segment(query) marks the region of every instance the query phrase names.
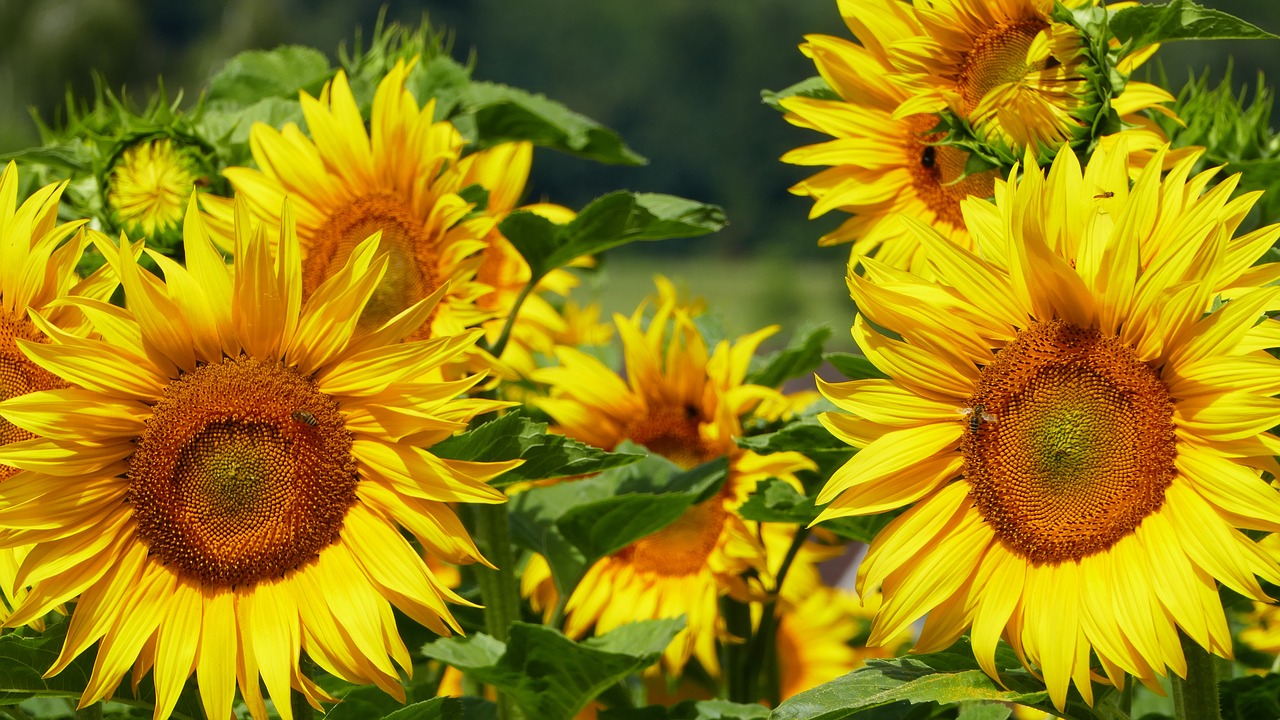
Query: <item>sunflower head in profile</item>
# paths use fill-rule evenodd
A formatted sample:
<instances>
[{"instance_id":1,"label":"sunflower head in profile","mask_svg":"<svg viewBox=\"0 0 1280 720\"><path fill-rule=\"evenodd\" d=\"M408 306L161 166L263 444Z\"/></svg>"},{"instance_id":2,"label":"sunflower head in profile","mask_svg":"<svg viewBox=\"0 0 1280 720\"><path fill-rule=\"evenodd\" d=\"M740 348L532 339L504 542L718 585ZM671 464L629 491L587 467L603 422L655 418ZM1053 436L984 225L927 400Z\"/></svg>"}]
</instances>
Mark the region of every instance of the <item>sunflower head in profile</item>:
<instances>
[{"instance_id":1,"label":"sunflower head in profile","mask_svg":"<svg viewBox=\"0 0 1280 720\"><path fill-rule=\"evenodd\" d=\"M729 457L730 474L719 494L690 508L672 524L593 564L566 603L565 633L579 637L594 627L597 635L634 620L686 616L689 624L663 654L662 669L677 676L692 655L714 676L719 670L715 643L725 634L717 599L741 586L738 576L751 567L766 574L765 549L735 511L758 482L768 477L793 478L796 471L813 468L812 462L795 452L763 456L738 448L732 438L742 434L741 422L765 399L779 394L777 390L745 382L748 364L758 345L776 329L768 328L709 349L686 308L669 292L663 292L646 326L644 305L632 317L614 316L625 358L625 376L585 352L564 346L556 351L561 365L540 370L534 378L550 385L550 396L536 403L556 421L556 431L609 451L628 438L686 469L720 457Z\"/></svg>"},{"instance_id":2,"label":"sunflower head in profile","mask_svg":"<svg viewBox=\"0 0 1280 720\"><path fill-rule=\"evenodd\" d=\"M195 188L198 175L195 165L171 138L160 137L142 141L125 148L116 160L108 176L107 205L116 225L129 235L153 240L177 231L182 223L187 199Z\"/></svg>"},{"instance_id":3,"label":"sunflower head in profile","mask_svg":"<svg viewBox=\"0 0 1280 720\"><path fill-rule=\"evenodd\" d=\"M914 87L913 98L897 111L901 114L950 111L970 124L979 138L1018 154L1028 150L1038 154L1054 152L1058 146L1086 136L1097 115L1108 111L1092 79L1115 72L1126 77L1158 48L1149 46L1118 60L1116 68L1100 67L1088 51L1091 40L1072 24L1055 19L1053 0L1013 0L993 3L982 0L942 0L909 6L894 0L894 4L911 13L918 24L915 36L896 40L888 50L895 68ZM1153 84L1131 82L1120 95L1108 101L1121 117L1174 99ZM845 12L860 13L882 5L884 0L844 0ZM1098 5L1098 0L1068 0L1062 4L1071 10Z\"/></svg>"},{"instance_id":4,"label":"sunflower head in profile","mask_svg":"<svg viewBox=\"0 0 1280 720\"><path fill-rule=\"evenodd\" d=\"M121 279L129 310L86 298L66 301L85 314L101 338L82 338L57 329L38 311L30 319L50 342L17 341L24 354L63 386L7 399L0 406L4 420L37 437L0 448L0 461L22 470L0 485L0 525L5 545L33 545L17 579L33 588L7 622L21 624L77 597L64 646L49 672L55 674L96 643L97 659L81 700L83 706L111 696L127 669L154 674L157 718L167 716L194 671L207 717L230 717L237 684L252 716L266 719L262 682L282 718L291 718L289 692L298 691L315 706L330 697L298 667L302 652L326 672L355 683L371 683L404 700L399 672L410 667L410 656L397 631L393 608L442 635L459 629L445 602L462 602L426 566L422 551L459 563L484 561L448 504L503 502L504 495L485 481L512 465L438 459L428 448L501 403L457 397L479 378L443 383L439 368L475 341L477 332L404 343L430 315L439 290L369 333L356 335L357 321L395 258L372 238L355 246L343 268L303 301L302 261L290 211L281 212L281 236L272 239L239 208L234 225L235 266L229 268L212 242L192 200L184 223L185 268L155 252L163 282L141 268L129 244L100 247Z\"/></svg>"},{"instance_id":5,"label":"sunflower head in profile","mask_svg":"<svg viewBox=\"0 0 1280 720\"><path fill-rule=\"evenodd\" d=\"M1071 682L1092 703L1091 677L1104 675L1119 686L1129 674L1148 684L1170 671L1187 674L1179 632L1213 653L1230 657L1232 641L1218 594L1219 582L1252 599L1267 599L1256 577L1280 582L1280 567L1240 529L1280 531L1280 494L1260 477L1280 445L1267 430L1280 422L1280 363L1264 350L1277 344L1276 320L1258 320L1280 304L1276 265L1253 266L1280 234L1279 225L1232 237L1258 194L1233 198L1234 177L1206 191L1215 171L1190 176L1195 156L1180 161L1161 179L1162 156L1154 157L1131 186L1122 143L1115 153L1098 152L1083 171L1072 152L1063 149L1047 172L1030 163L996 192L996 204L970 200L965 209L978 251L971 253L917 224L936 282L869 262L864 276L850 274L849 285L860 310L852 331L864 354L889 378L818 384L840 411L820 416L826 428L860 450L825 486L817 500L827 506L819 519L907 509L876 537L858 573L859 592L884 591L871 642L882 642L927 613L917 652L936 652L970 628L976 659L994 677L996 644L1003 636L1027 665L1042 674L1054 705L1063 708Z\"/></svg>"},{"instance_id":6,"label":"sunflower head in profile","mask_svg":"<svg viewBox=\"0 0 1280 720\"><path fill-rule=\"evenodd\" d=\"M82 223L57 224L57 212L64 184L46 186L18 205L19 176L16 165L10 162L0 176L0 401L67 386L63 379L32 362L21 350L17 342L48 343L51 339L30 318L31 311L42 313L52 325L75 336L88 333L86 318L78 311L61 302L71 294L106 299L116 286L104 271L81 281L74 270L87 244L86 234L78 230ZM14 594L13 582L19 564L29 548L0 548L0 590L6 603L0 605L0 619L6 618L13 603L25 596L25 589ZM0 447L34 439L33 433L0 417ZM20 471L0 461L0 484Z\"/></svg>"},{"instance_id":7,"label":"sunflower head in profile","mask_svg":"<svg viewBox=\"0 0 1280 720\"><path fill-rule=\"evenodd\" d=\"M905 227L902 215L923 219L955 243L971 248L960 207L966 196L990 197L998 174L994 170L967 174L968 153L942 141L946 133L938 132L939 117L931 111L902 115L897 110L914 96L911 87L899 82L887 48L918 36L922 30L910 7L897 0L865 0L856 14L842 2L845 19L860 44L828 35L809 35L801 48L839 99L794 96L780 101L790 123L832 136L830 141L791 150L781 160L797 165L830 167L790 188L792 193L813 198L812 218L837 209L853 215L819 241L823 246L852 241L852 261L873 255L882 262L919 273L928 272L922 248Z\"/></svg>"}]
</instances>

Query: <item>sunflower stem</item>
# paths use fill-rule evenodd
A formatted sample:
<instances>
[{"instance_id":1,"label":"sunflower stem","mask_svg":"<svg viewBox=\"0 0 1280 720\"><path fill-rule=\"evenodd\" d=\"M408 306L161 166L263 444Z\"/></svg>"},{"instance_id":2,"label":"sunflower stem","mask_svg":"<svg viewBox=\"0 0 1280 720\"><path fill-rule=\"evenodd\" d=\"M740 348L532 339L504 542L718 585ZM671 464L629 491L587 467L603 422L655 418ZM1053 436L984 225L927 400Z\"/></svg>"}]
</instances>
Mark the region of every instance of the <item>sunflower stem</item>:
<instances>
[{"instance_id":1,"label":"sunflower stem","mask_svg":"<svg viewBox=\"0 0 1280 720\"><path fill-rule=\"evenodd\" d=\"M1184 634L1180 634L1181 644L1187 663L1187 676L1185 680L1172 675L1172 695L1174 703L1175 716L1176 720L1221 720L1220 708L1214 658L1210 653Z\"/></svg>"},{"instance_id":2,"label":"sunflower stem","mask_svg":"<svg viewBox=\"0 0 1280 720\"><path fill-rule=\"evenodd\" d=\"M302 692L296 689L290 689L290 704L294 720L311 720L313 716L313 709ZM304 656L299 659L298 668L300 674L309 679L315 677L316 667L309 657Z\"/></svg>"},{"instance_id":3,"label":"sunflower stem","mask_svg":"<svg viewBox=\"0 0 1280 720\"><path fill-rule=\"evenodd\" d=\"M777 612L777 598L798 553L811 532L806 528L798 528L775 577L775 585L770 594L775 598L764 605L759 626L751 637L744 667L744 685L750 697L742 702L756 702L763 698L774 708L781 702L781 693L778 660L776 656Z\"/></svg>"},{"instance_id":4,"label":"sunflower stem","mask_svg":"<svg viewBox=\"0 0 1280 720\"><path fill-rule=\"evenodd\" d=\"M523 286L520 292L515 299L508 313L500 334L493 344L486 349L496 358L500 358L510 337L518 313L523 303L532 291L540 278L531 278L530 282Z\"/></svg>"},{"instance_id":5,"label":"sunflower stem","mask_svg":"<svg viewBox=\"0 0 1280 720\"><path fill-rule=\"evenodd\" d=\"M511 545L508 510L505 504L471 506L475 523L477 540L483 555L498 568L475 567L475 573L485 608L485 623L487 632L494 638L503 642L507 640L511 623L520 618L520 599L514 571L515 560ZM520 716L510 697L499 690L498 695L498 713L500 720L513 720Z\"/></svg>"}]
</instances>

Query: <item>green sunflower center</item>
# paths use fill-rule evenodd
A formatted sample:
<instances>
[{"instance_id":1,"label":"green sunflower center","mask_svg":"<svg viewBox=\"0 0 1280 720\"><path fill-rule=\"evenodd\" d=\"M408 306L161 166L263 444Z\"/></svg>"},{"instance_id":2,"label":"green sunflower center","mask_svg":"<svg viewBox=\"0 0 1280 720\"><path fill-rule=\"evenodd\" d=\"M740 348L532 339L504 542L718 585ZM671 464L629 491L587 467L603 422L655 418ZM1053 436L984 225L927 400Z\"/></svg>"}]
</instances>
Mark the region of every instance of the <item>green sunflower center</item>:
<instances>
[{"instance_id":1,"label":"green sunflower center","mask_svg":"<svg viewBox=\"0 0 1280 720\"><path fill-rule=\"evenodd\" d=\"M709 557L716 547L726 519L723 500L718 496L691 507L672 523L663 529L636 542L620 551L618 556L629 562L633 570L665 576L684 576L696 574L706 568Z\"/></svg>"},{"instance_id":2,"label":"green sunflower center","mask_svg":"<svg viewBox=\"0 0 1280 720\"><path fill-rule=\"evenodd\" d=\"M986 94L998 86L1022 80L1033 68L1026 63L1027 52L1037 34L1050 26L1040 18L1029 18L1017 22L998 25L977 38L969 51L957 77L957 88L964 102L966 111L976 108Z\"/></svg>"},{"instance_id":3,"label":"green sunflower center","mask_svg":"<svg viewBox=\"0 0 1280 720\"><path fill-rule=\"evenodd\" d=\"M34 392L67 387L66 383L56 376L31 362L18 347L15 341L20 339L47 344L48 340L26 317L16 317L0 306L0 401ZM0 417L0 446L35 438L32 434ZM0 481L7 480L19 471L15 468L0 463Z\"/></svg>"},{"instance_id":4,"label":"green sunflower center","mask_svg":"<svg viewBox=\"0 0 1280 720\"><path fill-rule=\"evenodd\" d=\"M425 234L423 220L417 217L402 199L385 193L359 197L331 214L310 243L303 265L304 293L309 296L329 277L338 273L358 245L376 232L381 231L380 251L388 253L390 261L386 272L358 320L358 328L364 332L372 331L402 311L426 297L439 287L435 242ZM430 326L425 322L423 332Z\"/></svg>"},{"instance_id":5,"label":"green sunflower center","mask_svg":"<svg viewBox=\"0 0 1280 720\"><path fill-rule=\"evenodd\" d=\"M355 501L356 469L351 453L352 439L333 399L317 389L312 381L290 369L243 356L200 367L170 384L149 420L129 464L129 494L140 536L162 562L211 586L239 586L278 576L307 563L338 538L347 511Z\"/></svg>"},{"instance_id":6,"label":"green sunflower center","mask_svg":"<svg viewBox=\"0 0 1280 720\"><path fill-rule=\"evenodd\" d=\"M1138 360L1130 347L1097 331L1057 321L1036 324L1024 330L985 368L970 407L981 405L985 417L972 423L962 446L975 504L1005 544L1033 562L1061 562L1079 559L1107 548L1136 529L1143 519L1160 508L1174 473L1175 445L1172 398L1154 370Z\"/></svg>"}]
</instances>

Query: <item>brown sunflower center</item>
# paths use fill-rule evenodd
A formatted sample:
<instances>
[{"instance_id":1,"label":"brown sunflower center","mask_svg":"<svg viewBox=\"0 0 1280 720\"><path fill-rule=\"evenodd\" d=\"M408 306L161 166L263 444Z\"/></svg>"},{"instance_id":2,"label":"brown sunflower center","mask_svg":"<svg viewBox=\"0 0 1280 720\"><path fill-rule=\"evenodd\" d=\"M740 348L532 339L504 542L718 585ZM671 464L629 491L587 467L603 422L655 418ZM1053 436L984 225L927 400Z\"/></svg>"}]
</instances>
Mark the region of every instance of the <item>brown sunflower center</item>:
<instances>
[{"instance_id":1,"label":"brown sunflower center","mask_svg":"<svg viewBox=\"0 0 1280 720\"><path fill-rule=\"evenodd\" d=\"M999 170L990 170L963 176L969 154L953 146L932 144L942 139L946 133L930 133L937 123L937 117L930 114L920 114L909 117L911 133L905 141L907 155L917 161L909 167L914 194L937 216L938 220L957 228L964 228L960 202L970 195L986 198L994 194L995 181L999 176Z\"/></svg>"},{"instance_id":2,"label":"brown sunflower center","mask_svg":"<svg viewBox=\"0 0 1280 720\"><path fill-rule=\"evenodd\" d=\"M67 383L27 359L15 342L19 338L35 342L46 343L50 340L26 318L13 315L0 305L0 401L34 392L67 387ZM0 417L0 446L35 438L32 434ZM0 463L0 481L7 480L19 471L15 468Z\"/></svg>"},{"instance_id":3,"label":"brown sunflower center","mask_svg":"<svg viewBox=\"0 0 1280 720\"><path fill-rule=\"evenodd\" d=\"M984 33L975 40L962 65L957 77L957 88L963 100L966 111L974 109L988 92L1000 85L1019 81L1033 69L1026 61L1027 52L1037 34L1050 26L1040 18L1028 18L1016 22L1000 24Z\"/></svg>"},{"instance_id":4,"label":"brown sunflower center","mask_svg":"<svg viewBox=\"0 0 1280 720\"><path fill-rule=\"evenodd\" d=\"M139 535L162 562L211 586L236 586L280 576L316 558L321 550L337 540L348 508L355 502L356 470L351 451L353 441L334 400L294 370L243 356L200 367L170 384L149 420L130 461L128 498L133 505Z\"/></svg>"},{"instance_id":5,"label":"brown sunflower center","mask_svg":"<svg viewBox=\"0 0 1280 720\"><path fill-rule=\"evenodd\" d=\"M636 571L668 576L679 576L695 574L707 566L707 561L717 544L726 519L723 500L718 495L688 509L671 524L663 529L636 542L619 552L618 557L629 562Z\"/></svg>"},{"instance_id":6,"label":"brown sunflower center","mask_svg":"<svg viewBox=\"0 0 1280 720\"><path fill-rule=\"evenodd\" d=\"M671 407L652 407L645 415L635 419L626 430L628 438L685 469L689 469L721 455L720 451L703 439L699 430L701 419L700 411L692 405Z\"/></svg>"},{"instance_id":7,"label":"brown sunflower center","mask_svg":"<svg viewBox=\"0 0 1280 720\"><path fill-rule=\"evenodd\" d=\"M333 213L317 232L303 264L304 293L308 296L344 266L355 247L376 232L381 231L380 251L389 253L389 264L385 274L359 318L358 329L364 332L371 331L438 288L436 245L424 230L424 224L401 199L387 194L374 194L358 198Z\"/></svg>"},{"instance_id":8,"label":"brown sunflower center","mask_svg":"<svg viewBox=\"0 0 1280 720\"><path fill-rule=\"evenodd\" d=\"M1136 529L1146 516L1158 511L1173 477L1176 448L1172 419L1173 402L1156 372L1137 358L1130 347L1097 331L1053 320L1026 328L984 370L971 407L987 416L971 421L962 448L974 502L1001 540L1034 563L1077 560L1107 548Z\"/></svg>"}]
</instances>

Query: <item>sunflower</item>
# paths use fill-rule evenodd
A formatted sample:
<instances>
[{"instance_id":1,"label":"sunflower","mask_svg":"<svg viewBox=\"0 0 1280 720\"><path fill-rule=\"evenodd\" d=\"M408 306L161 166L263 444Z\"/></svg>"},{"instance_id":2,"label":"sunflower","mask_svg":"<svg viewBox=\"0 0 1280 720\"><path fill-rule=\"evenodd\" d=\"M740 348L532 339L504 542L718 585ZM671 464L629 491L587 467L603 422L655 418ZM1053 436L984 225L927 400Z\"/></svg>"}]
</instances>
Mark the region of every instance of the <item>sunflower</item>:
<instances>
[{"instance_id":1,"label":"sunflower","mask_svg":"<svg viewBox=\"0 0 1280 720\"><path fill-rule=\"evenodd\" d=\"M279 130L258 122L250 132L251 149L258 169L230 168L224 172L239 197L245 198L254 215L272 227L279 226L280 200L287 195L295 205L302 251L304 298L341 269L353 248L375 231L381 231L383 247L394 259L358 324L366 332L441 287L449 286L435 313L413 338L452 335L483 324L490 341L495 340L530 274L529 266L497 229L497 223L516 209L528 210L562 223L574 216L567 208L547 203L517 208L531 169L532 145L526 142L505 143L463 156L465 140L452 122L435 120L435 99L420 107L405 83L414 63L400 62L383 79L376 90L368 131L343 71L324 87L318 100L302 92L300 101L311 137L291 123ZM564 330L564 321L543 298L534 293L520 310L511 345L543 347L544 337ZM216 233L229 238L231 201L214 197L206 203ZM576 281L560 269L543 280L538 290L565 293ZM515 378L520 372L490 358L480 364ZM479 189L485 200L469 201L462 194ZM531 370L527 363L515 362L520 369Z\"/></svg>"},{"instance_id":2,"label":"sunflower","mask_svg":"<svg viewBox=\"0 0 1280 720\"><path fill-rule=\"evenodd\" d=\"M169 138L158 138L137 143L123 151L111 171L108 185L107 204L118 226L129 234L151 238L177 229L182 221L186 200L195 187L196 175L190 164Z\"/></svg>"},{"instance_id":3,"label":"sunflower","mask_svg":"<svg viewBox=\"0 0 1280 720\"><path fill-rule=\"evenodd\" d=\"M290 690L299 691L313 706L331 698L298 667L303 652L325 671L354 683L371 683L404 700L397 665L407 673L411 658L396 629L393 607L441 635L459 629L445 603L464 601L438 581L400 529L407 529L427 552L455 562L484 562L447 502L503 502L504 495L485 481L513 465L442 460L426 449L501 402L456 398L479 378L443 383L439 367L475 341L478 332L402 344L431 313L439 291L369 334L354 336L357 320L394 258L371 238L352 249L348 264L302 303L302 265L290 211L282 212L282 236L272 239L237 208L234 268L225 265L192 201L184 225L186 268L152 252L166 277L163 282L141 269L128 248L100 247L121 278L132 313L98 301L75 300L103 339L82 339L57 330L36 312L31 319L52 343L18 342L31 361L69 385L6 400L0 407L5 420L40 437L0 448L0 460L23 470L0 486L0 523L4 545L34 545L18 577L33 588L7 622L22 623L78 596L62 652L47 673L52 676L96 642L97 658L80 705L110 697L131 664L135 681L149 670L154 674L157 718L167 716L194 670L207 717L229 717L237 685L253 717L267 718L260 678L283 718L290 718Z\"/></svg>"},{"instance_id":4,"label":"sunflower","mask_svg":"<svg viewBox=\"0 0 1280 720\"><path fill-rule=\"evenodd\" d=\"M742 434L741 419L777 390L744 382L749 362L759 344L777 328L768 328L730 342L722 340L711 353L685 307L679 307L672 292L664 292L646 329L642 329L645 305L631 317L614 316L625 358L626 380L587 353L566 346L556 349L560 365L539 371L534 378L551 386L551 395L536 403L558 423L555 430L594 446L612 451L623 439L631 440L687 469L722 456L730 459L730 475L719 495L692 507L670 525L593 564L566 603L565 633L578 638L594 627L598 635L637 620L687 615L688 625L665 650L661 667L677 676L692 655L713 675L719 672L715 645L724 632L718 606L719 596L741 590L739 575L751 568L766 575L765 548L735 511L759 481L772 476L793 479L796 471L814 466L797 452L762 456L736 447L734 437ZM525 583L526 594L537 590Z\"/></svg>"},{"instance_id":5,"label":"sunflower","mask_svg":"<svg viewBox=\"0 0 1280 720\"><path fill-rule=\"evenodd\" d=\"M926 268L922 248L907 232L901 215L919 218L933 225L939 232L966 248L971 246L959 205L966 196L990 197L998 174L994 171L964 175L969 154L953 146L938 144L945 134L933 131L940 119L930 111L901 116L896 111L913 96L910 88L894 80L895 69L887 54L887 47L919 35L920 27L909 7L896 0L865 0L856 15L842 2L846 22L863 44L825 35L809 35L801 48L840 99L832 100L794 96L781 101L789 123L833 136L831 141L795 149L782 156L784 162L808 166L833 166L791 187L791 193L815 199L809 217L817 217L837 208L854 215L818 241L824 246L852 241L851 256L855 259L873 255L885 263L919 272Z\"/></svg>"},{"instance_id":6,"label":"sunflower","mask_svg":"<svg viewBox=\"0 0 1280 720\"><path fill-rule=\"evenodd\" d=\"M30 361L19 349L17 340L47 344L49 337L27 318L30 311L44 312L49 321L66 332L78 335L86 334L85 317L76 310L57 302L71 295L85 295L105 300L116 286L103 272L80 282L74 270L87 243L83 232L76 233L82 222L57 225L57 210L65 183L46 186L17 206L19 179L16 165L10 162L0 177L0 401L66 386L65 381ZM7 604L0 604L0 620L5 619L14 603L25 596L25 591L12 588L18 565L29 548L0 548L0 590ZM0 447L35 438L29 431L0 418ZM19 472L15 467L0 463L0 483Z\"/></svg>"},{"instance_id":7,"label":"sunflower","mask_svg":"<svg viewBox=\"0 0 1280 720\"><path fill-rule=\"evenodd\" d=\"M996 4L961 1L912 6L899 0L840 0L840 12L858 43L828 35L809 35L801 48L839 100L794 96L780 101L789 123L832 136L832 140L791 150L781 160L801 166L831 166L790 188L792 193L814 199L810 218L838 209L853 215L818 241L825 246L852 241L851 259L873 256L885 263L927 276L929 266L920 246L906 229L902 215L922 219L963 248L974 249L960 207L967 196L991 197L998 170L967 172L971 154L947 141L938 113L949 108L967 118L970 112L951 89L956 73L980 74L1001 129L1017 135L1012 152L1036 143L1027 138L1046 132L1036 113L1058 116L1042 107L1047 97L1082 110L1090 101L1082 78L1078 77L1081 38L1068 26L1047 19L1053 4L1027 0ZM1125 130L1099 140L1108 147L1123 135L1130 149L1156 150L1166 140L1157 127L1139 112L1173 100L1169 94L1150 84L1131 82L1111 106L1125 119ZM1036 33L1023 37L1029 28L1043 26L1052 29L1036 47L1047 53L1043 75L1064 78L1015 81L1013 69L1000 65L1021 52L1025 56ZM965 25L949 20L949 12L977 24L973 17L991 14L1010 17L980 29L986 34L965 52L939 49L963 45ZM1127 57L1120 69L1128 74L1155 49ZM1062 130L1039 144L1049 150L1072 138ZM1074 128L1082 122L1064 114Z\"/></svg>"},{"instance_id":8,"label":"sunflower","mask_svg":"<svg viewBox=\"0 0 1280 720\"><path fill-rule=\"evenodd\" d=\"M937 0L928 3L918 2L911 7L918 29L915 37L895 40L888 51L897 69L909 78L918 91L899 113L938 112L947 109L968 121L982 138L1020 151L1049 152L1087 132L1102 101L1090 87L1088 76L1106 72L1110 69L1092 67L1085 51L1088 40L1072 25L1053 19L1053 0L1009 0L994 3L983 0ZM1174 99L1155 85L1131 81L1111 105L1122 117ZM1152 45L1121 59L1116 70L1125 77L1158 48ZM884 0L842 0L845 16L883 5ZM1098 4L1098 0L1066 0L1063 4L1072 9Z\"/></svg>"},{"instance_id":9,"label":"sunflower","mask_svg":"<svg viewBox=\"0 0 1280 720\"><path fill-rule=\"evenodd\" d=\"M1280 422L1280 363L1262 350L1276 345L1275 321L1257 322L1263 311L1280 307L1276 264L1250 267L1280 235L1280 225L1231 237L1258 194L1231 199L1234 177L1205 192L1214 170L1189 178L1194 156L1179 161L1162 182L1158 154L1130 188L1125 153L1096 152L1083 173L1072 152L1063 149L1046 173L1029 163L1020 179L997 189L995 204L971 200L964 209L979 252L968 251L915 224L938 281L932 282L870 261L865 278L850 272L849 286L860 309L852 333L865 354L888 378L818 385L839 410L820 417L832 434L861 450L829 480L818 497L824 519L908 508L876 537L858 573L859 593L882 589L885 599L870 640L878 644L927 613L917 651L944 649L969 627L978 663L995 678L995 644L1003 635L1026 664L1042 673L1054 705L1063 708L1070 682L1091 703L1091 653L1113 684L1123 685L1126 673L1150 684L1170 670L1187 673L1178 631L1211 652L1229 658L1231 641L1216 582L1259 601L1267 599L1254 575L1280 582L1280 566L1239 529L1280 530L1280 495L1260 477L1280 445L1267 430Z\"/></svg>"}]
</instances>

